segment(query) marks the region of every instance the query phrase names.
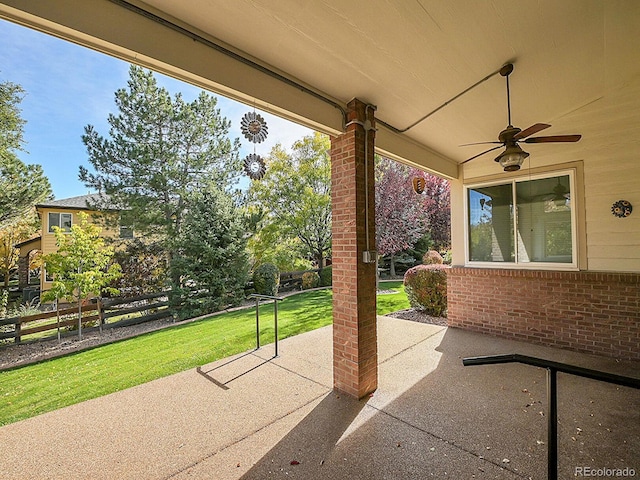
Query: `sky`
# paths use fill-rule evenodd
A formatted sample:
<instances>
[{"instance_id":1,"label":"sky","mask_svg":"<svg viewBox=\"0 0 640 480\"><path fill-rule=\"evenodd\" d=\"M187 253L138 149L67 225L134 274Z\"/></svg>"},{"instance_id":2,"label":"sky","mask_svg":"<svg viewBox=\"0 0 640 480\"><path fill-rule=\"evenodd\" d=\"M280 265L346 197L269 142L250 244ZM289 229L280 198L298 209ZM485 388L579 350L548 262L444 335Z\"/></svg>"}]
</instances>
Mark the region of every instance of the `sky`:
<instances>
[{"instance_id":1,"label":"sky","mask_svg":"<svg viewBox=\"0 0 640 480\"><path fill-rule=\"evenodd\" d=\"M0 82L8 81L21 85L26 94L20 105L22 118L27 121L24 130L26 152L17 152L24 164L41 164L52 188L56 200L91 193L78 177L79 165L90 167L85 147L81 140L85 125L93 125L100 135L108 136L108 113L118 114L113 98L117 89L127 87L129 64L112 57L0 19ZM266 120L269 135L264 142L255 145L255 152L264 157L268 155L274 145L279 143L289 151L295 141L313 132L309 129L256 109ZM222 117L231 120L230 139L241 139L241 159L254 151L254 144L245 139L240 130L240 122L243 115L254 108L215 94ZM195 99L201 89L156 72L157 85L166 88L173 96L180 91L187 102ZM248 185L247 177L242 175L241 187Z\"/></svg>"}]
</instances>

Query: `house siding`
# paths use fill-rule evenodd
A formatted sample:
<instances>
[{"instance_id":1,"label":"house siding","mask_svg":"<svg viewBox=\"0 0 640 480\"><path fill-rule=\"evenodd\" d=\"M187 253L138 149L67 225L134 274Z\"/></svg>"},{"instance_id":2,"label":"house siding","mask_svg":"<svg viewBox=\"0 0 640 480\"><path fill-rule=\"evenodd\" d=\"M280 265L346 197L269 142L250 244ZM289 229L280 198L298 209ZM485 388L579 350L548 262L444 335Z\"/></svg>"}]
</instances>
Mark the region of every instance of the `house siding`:
<instances>
[{"instance_id":1,"label":"house siding","mask_svg":"<svg viewBox=\"0 0 640 480\"><path fill-rule=\"evenodd\" d=\"M41 244L41 250L43 255L45 255L56 252L57 248L55 234L49 231L49 226L48 219L49 213L72 213L72 225L77 225L80 221L79 215L81 212L89 215L89 219L92 220L92 213L85 209L79 209L38 207L38 213L40 214L42 235ZM40 287L43 292L51 288L52 282L46 282L46 273L43 269L41 273ZM117 238L120 232L113 229L104 229L100 234L104 237Z\"/></svg>"}]
</instances>

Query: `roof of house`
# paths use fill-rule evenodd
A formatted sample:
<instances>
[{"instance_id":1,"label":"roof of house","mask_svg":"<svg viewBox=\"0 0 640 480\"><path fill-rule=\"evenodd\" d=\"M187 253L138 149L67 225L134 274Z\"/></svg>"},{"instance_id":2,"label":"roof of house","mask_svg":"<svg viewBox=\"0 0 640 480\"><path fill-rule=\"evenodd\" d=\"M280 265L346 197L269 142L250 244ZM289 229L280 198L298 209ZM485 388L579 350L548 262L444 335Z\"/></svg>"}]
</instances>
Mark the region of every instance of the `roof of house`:
<instances>
[{"instance_id":1,"label":"roof of house","mask_svg":"<svg viewBox=\"0 0 640 480\"><path fill-rule=\"evenodd\" d=\"M90 210L95 210L88 205L93 204L100 204L104 202L104 200L108 200L108 197L102 194L88 194L86 195L78 196L62 199L54 200L43 203L37 204L36 207L45 208L75 209Z\"/></svg>"}]
</instances>

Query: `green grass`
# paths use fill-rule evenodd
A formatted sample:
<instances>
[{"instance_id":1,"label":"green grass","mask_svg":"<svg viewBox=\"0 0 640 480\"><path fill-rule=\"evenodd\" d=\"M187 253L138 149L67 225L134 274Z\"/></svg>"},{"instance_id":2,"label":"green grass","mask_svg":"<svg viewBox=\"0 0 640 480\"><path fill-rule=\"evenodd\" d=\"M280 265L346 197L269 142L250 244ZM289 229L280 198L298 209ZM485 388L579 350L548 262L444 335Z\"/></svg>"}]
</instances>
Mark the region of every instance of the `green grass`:
<instances>
[{"instance_id":1,"label":"green grass","mask_svg":"<svg viewBox=\"0 0 640 480\"><path fill-rule=\"evenodd\" d=\"M101 396L208 363L255 348L255 307L218 315L183 325L173 327L77 353L0 373L0 426L70 405ZM292 295L279 304L278 314L279 339L285 338L332 324L332 291L327 289ZM397 290L395 294L378 295L378 315L410 308L401 282L384 282L380 288ZM273 305L260 306L261 344L273 343Z\"/></svg>"}]
</instances>

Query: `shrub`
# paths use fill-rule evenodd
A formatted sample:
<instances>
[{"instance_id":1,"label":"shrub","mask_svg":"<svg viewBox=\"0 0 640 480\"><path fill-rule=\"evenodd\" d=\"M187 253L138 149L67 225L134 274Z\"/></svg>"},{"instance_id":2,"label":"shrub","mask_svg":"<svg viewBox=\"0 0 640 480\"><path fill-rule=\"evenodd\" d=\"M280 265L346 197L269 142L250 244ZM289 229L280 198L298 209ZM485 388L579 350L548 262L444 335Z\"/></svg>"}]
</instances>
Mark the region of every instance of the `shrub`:
<instances>
[{"instance_id":1,"label":"shrub","mask_svg":"<svg viewBox=\"0 0 640 480\"><path fill-rule=\"evenodd\" d=\"M453 250L449 249L444 252L443 260L444 264L451 265L452 261L452 251Z\"/></svg>"},{"instance_id":2,"label":"shrub","mask_svg":"<svg viewBox=\"0 0 640 480\"><path fill-rule=\"evenodd\" d=\"M423 264L427 265L438 264L443 264L443 259L442 257L437 251L433 250L428 250L424 255L422 261L423 259Z\"/></svg>"},{"instance_id":3,"label":"shrub","mask_svg":"<svg viewBox=\"0 0 640 480\"><path fill-rule=\"evenodd\" d=\"M302 278L302 290L318 287L320 283L320 275L313 271L303 273Z\"/></svg>"},{"instance_id":4,"label":"shrub","mask_svg":"<svg viewBox=\"0 0 640 480\"><path fill-rule=\"evenodd\" d=\"M265 263L260 265L254 270L253 277L254 286L256 293L264 295L269 295L273 296L277 294L279 283L279 269L273 264L269 263Z\"/></svg>"},{"instance_id":5,"label":"shrub","mask_svg":"<svg viewBox=\"0 0 640 480\"><path fill-rule=\"evenodd\" d=\"M320 278L320 281L319 286L325 287L326 286L331 286L332 284L332 266L327 266L322 269L319 274Z\"/></svg>"},{"instance_id":6,"label":"shrub","mask_svg":"<svg viewBox=\"0 0 640 480\"><path fill-rule=\"evenodd\" d=\"M403 284L409 301L412 307L434 316L446 316L447 302L447 292L446 279L448 266L437 264L430 265L420 265L413 267L406 272Z\"/></svg>"}]
</instances>

